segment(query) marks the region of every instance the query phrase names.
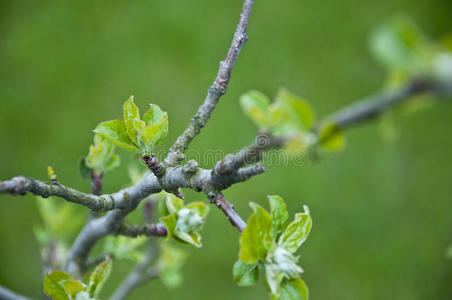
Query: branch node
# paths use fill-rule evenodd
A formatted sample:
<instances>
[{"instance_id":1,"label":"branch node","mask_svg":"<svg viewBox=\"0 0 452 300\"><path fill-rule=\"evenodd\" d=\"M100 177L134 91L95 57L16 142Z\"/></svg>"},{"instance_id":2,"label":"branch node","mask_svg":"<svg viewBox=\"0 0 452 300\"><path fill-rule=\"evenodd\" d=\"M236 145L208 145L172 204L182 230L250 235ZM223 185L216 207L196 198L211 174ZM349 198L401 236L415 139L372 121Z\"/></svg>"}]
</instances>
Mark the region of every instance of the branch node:
<instances>
[{"instance_id":1,"label":"branch node","mask_svg":"<svg viewBox=\"0 0 452 300\"><path fill-rule=\"evenodd\" d=\"M183 172L187 174L191 174L195 173L198 169L198 162L195 160L189 160L183 167Z\"/></svg>"}]
</instances>

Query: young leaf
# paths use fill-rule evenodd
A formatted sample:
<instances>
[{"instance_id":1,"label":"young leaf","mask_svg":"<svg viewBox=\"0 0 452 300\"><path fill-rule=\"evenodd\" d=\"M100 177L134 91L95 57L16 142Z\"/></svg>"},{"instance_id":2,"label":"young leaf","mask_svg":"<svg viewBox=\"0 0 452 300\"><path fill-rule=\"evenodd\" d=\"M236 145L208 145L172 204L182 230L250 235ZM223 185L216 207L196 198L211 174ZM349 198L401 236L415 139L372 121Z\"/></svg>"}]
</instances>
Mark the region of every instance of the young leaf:
<instances>
[{"instance_id":1,"label":"young leaf","mask_svg":"<svg viewBox=\"0 0 452 300\"><path fill-rule=\"evenodd\" d=\"M186 207L183 208L177 212L176 231L179 231L189 233L194 232L200 228L203 224L205 220L199 213L197 209L190 209Z\"/></svg>"},{"instance_id":2,"label":"young leaf","mask_svg":"<svg viewBox=\"0 0 452 300\"><path fill-rule=\"evenodd\" d=\"M145 147L152 150L152 146L158 145L166 136L168 132L168 118L166 112L163 115L161 120L155 123L149 125L144 128L141 134L141 139L145 146L143 147Z\"/></svg>"},{"instance_id":3,"label":"young leaf","mask_svg":"<svg viewBox=\"0 0 452 300\"><path fill-rule=\"evenodd\" d=\"M274 265L270 264L265 264L265 273L267 286L270 291L271 294L277 296L275 295L279 295L281 282L283 279L284 274L275 270Z\"/></svg>"},{"instance_id":4,"label":"young leaf","mask_svg":"<svg viewBox=\"0 0 452 300\"><path fill-rule=\"evenodd\" d=\"M173 236L175 232L176 226L176 222L177 218L176 217L176 213L174 213L160 218L160 220L165 226L167 230L167 240L170 240Z\"/></svg>"},{"instance_id":5,"label":"young leaf","mask_svg":"<svg viewBox=\"0 0 452 300\"><path fill-rule=\"evenodd\" d=\"M52 300L71 300L70 296L64 287L64 282L69 280L73 280L73 277L69 274L63 271L55 270L50 273L46 274L44 278L44 293L52 298Z\"/></svg>"},{"instance_id":6,"label":"young leaf","mask_svg":"<svg viewBox=\"0 0 452 300\"><path fill-rule=\"evenodd\" d=\"M271 222L271 216L264 208L254 203L250 203L250 204L254 211L249 218L245 229L240 236L240 248L239 259L248 264L254 264L265 259L267 252L270 247L272 242L270 234Z\"/></svg>"},{"instance_id":7,"label":"young leaf","mask_svg":"<svg viewBox=\"0 0 452 300\"><path fill-rule=\"evenodd\" d=\"M194 211L198 213L202 218L206 218L207 215L210 209L210 208L206 203L202 202L191 202L184 207L190 210L190 211Z\"/></svg>"},{"instance_id":8,"label":"young leaf","mask_svg":"<svg viewBox=\"0 0 452 300\"><path fill-rule=\"evenodd\" d=\"M135 104L133 100L134 100L134 95L130 96L128 100L126 100L123 106L123 109L124 121L135 119L140 119L139 110L139 109Z\"/></svg>"},{"instance_id":9,"label":"young leaf","mask_svg":"<svg viewBox=\"0 0 452 300\"><path fill-rule=\"evenodd\" d=\"M284 89L282 89L277 94L274 106L280 108L272 111L274 115L273 122L292 123L301 130L310 130L314 124L315 118L314 114L310 106L307 102Z\"/></svg>"},{"instance_id":10,"label":"young leaf","mask_svg":"<svg viewBox=\"0 0 452 300\"><path fill-rule=\"evenodd\" d=\"M260 92L256 91L250 91L241 96L239 101L242 108L246 115L256 123L260 127L268 127L270 119L269 109L270 101L268 97L264 94Z\"/></svg>"},{"instance_id":11,"label":"young leaf","mask_svg":"<svg viewBox=\"0 0 452 300\"><path fill-rule=\"evenodd\" d=\"M113 169L119 165L119 157L113 153L115 147L112 141L98 134L96 134L94 138L94 144L89 147L89 152L84 161L88 169L93 170L98 174L100 174L106 171Z\"/></svg>"},{"instance_id":12,"label":"young leaf","mask_svg":"<svg viewBox=\"0 0 452 300\"><path fill-rule=\"evenodd\" d=\"M258 281L259 273L259 269L257 264L247 264L240 260L237 260L233 267L233 278L236 283L240 286L251 286L255 285Z\"/></svg>"},{"instance_id":13,"label":"young leaf","mask_svg":"<svg viewBox=\"0 0 452 300\"><path fill-rule=\"evenodd\" d=\"M279 292L279 297L272 295L272 300L308 300L309 296L309 292L307 287L303 280L299 278L295 278L293 279L284 279L281 284Z\"/></svg>"},{"instance_id":14,"label":"young leaf","mask_svg":"<svg viewBox=\"0 0 452 300\"><path fill-rule=\"evenodd\" d=\"M161 253L157 262L157 267L160 273L160 277L164 284L169 287L175 287L179 285L182 281L182 275L180 270L184 264L186 257L185 252L173 246L169 242L161 243Z\"/></svg>"},{"instance_id":15,"label":"young leaf","mask_svg":"<svg viewBox=\"0 0 452 300\"><path fill-rule=\"evenodd\" d=\"M36 197L36 203L44 225L45 230L51 238L66 240L70 240L77 229L78 230L84 221L80 214L78 214L74 207L66 205L57 199L53 197L46 198ZM68 220L72 220L69 223Z\"/></svg>"},{"instance_id":16,"label":"young leaf","mask_svg":"<svg viewBox=\"0 0 452 300\"><path fill-rule=\"evenodd\" d=\"M144 254L139 249L148 239L144 236L134 238L123 236L108 236L105 241L103 249L103 252L111 254L116 259L126 259L131 260L136 262L140 262L144 260Z\"/></svg>"},{"instance_id":17,"label":"young leaf","mask_svg":"<svg viewBox=\"0 0 452 300\"><path fill-rule=\"evenodd\" d=\"M319 135L319 141L322 148L327 151L338 151L342 150L345 146L345 138L342 129L334 123L327 123L320 128Z\"/></svg>"},{"instance_id":18,"label":"young leaf","mask_svg":"<svg viewBox=\"0 0 452 300\"><path fill-rule=\"evenodd\" d=\"M119 156L115 154L114 153L106 163L104 169L104 171L109 171L119 166L120 162Z\"/></svg>"},{"instance_id":19,"label":"young leaf","mask_svg":"<svg viewBox=\"0 0 452 300\"><path fill-rule=\"evenodd\" d=\"M171 213L176 213L182 208L184 204L183 200L170 193L166 193L166 202L165 200L167 210Z\"/></svg>"},{"instance_id":20,"label":"young leaf","mask_svg":"<svg viewBox=\"0 0 452 300\"><path fill-rule=\"evenodd\" d=\"M147 126L158 123L160 121L166 116L166 112L163 112L158 105L152 104L150 104L150 108L143 116L143 121L145 121L146 125Z\"/></svg>"},{"instance_id":21,"label":"young leaf","mask_svg":"<svg viewBox=\"0 0 452 300\"><path fill-rule=\"evenodd\" d=\"M269 195L268 197L270 204L271 214L272 218L271 235L272 239L277 240L281 234L287 226L289 222L289 217L286 205L284 201L280 196L274 195Z\"/></svg>"},{"instance_id":22,"label":"young leaf","mask_svg":"<svg viewBox=\"0 0 452 300\"><path fill-rule=\"evenodd\" d=\"M68 280L63 283L64 288L68 294L71 298L75 298L75 296L79 293L87 290L87 287L81 282L77 280Z\"/></svg>"},{"instance_id":23,"label":"young leaf","mask_svg":"<svg viewBox=\"0 0 452 300\"><path fill-rule=\"evenodd\" d=\"M104 262L103 262L96 266L95 270L91 273L90 280L88 288L89 295L93 297L97 297L103 285L110 275L112 267L112 260L108 257L107 257Z\"/></svg>"},{"instance_id":24,"label":"young leaf","mask_svg":"<svg viewBox=\"0 0 452 300\"><path fill-rule=\"evenodd\" d=\"M388 22L377 27L371 36L370 43L370 48L375 57L386 66L390 68L401 69L410 73L419 71L422 66L422 62L418 52L425 42L424 38L412 21L404 17L399 17L393 19Z\"/></svg>"},{"instance_id":25,"label":"young leaf","mask_svg":"<svg viewBox=\"0 0 452 300\"><path fill-rule=\"evenodd\" d=\"M199 233L195 232L185 232L175 230L175 236L182 241L193 245L199 248L202 247L201 239L201 235Z\"/></svg>"},{"instance_id":26,"label":"young leaf","mask_svg":"<svg viewBox=\"0 0 452 300\"><path fill-rule=\"evenodd\" d=\"M96 133L102 136L111 140L115 144L119 147L127 150L134 151L138 151L137 145L133 142L132 142L127 134L127 129L124 123L124 121L120 120L114 120L112 121L108 121L98 124L94 131Z\"/></svg>"},{"instance_id":27,"label":"young leaf","mask_svg":"<svg viewBox=\"0 0 452 300\"><path fill-rule=\"evenodd\" d=\"M289 224L284 232L281 236L278 241L278 245L286 249L290 253L294 253L302 244L307 238L310 232L312 225L312 220L306 207L306 213L297 213L293 221Z\"/></svg>"},{"instance_id":28,"label":"young leaf","mask_svg":"<svg viewBox=\"0 0 452 300\"><path fill-rule=\"evenodd\" d=\"M76 295L75 300L99 300L91 297L90 297L89 293L85 291L82 291L80 292Z\"/></svg>"},{"instance_id":29,"label":"young leaf","mask_svg":"<svg viewBox=\"0 0 452 300\"><path fill-rule=\"evenodd\" d=\"M80 174L82 178L87 178L89 177L91 173L91 169L86 165L86 160L84 157L80 159L79 164L79 168Z\"/></svg>"},{"instance_id":30,"label":"young leaf","mask_svg":"<svg viewBox=\"0 0 452 300\"><path fill-rule=\"evenodd\" d=\"M52 182L56 180L57 179L57 175L55 174L54 169L50 166L47 167L47 172L49 180L53 181Z\"/></svg>"}]
</instances>

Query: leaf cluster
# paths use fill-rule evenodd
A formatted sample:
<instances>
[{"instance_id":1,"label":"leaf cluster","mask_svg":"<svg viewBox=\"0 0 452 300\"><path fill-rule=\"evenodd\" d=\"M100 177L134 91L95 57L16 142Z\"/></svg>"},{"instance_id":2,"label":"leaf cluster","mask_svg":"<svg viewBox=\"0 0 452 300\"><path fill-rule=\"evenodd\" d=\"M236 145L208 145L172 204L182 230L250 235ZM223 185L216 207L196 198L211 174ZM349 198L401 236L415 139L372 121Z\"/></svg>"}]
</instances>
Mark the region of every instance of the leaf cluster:
<instances>
[{"instance_id":1,"label":"leaf cluster","mask_svg":"<svg viewBox=\"0 0 452 300\"><path fill-rule=\"evenodd\" d=\"M247 225L240 238L240 246L239 259L235 264L233 270L234 280L241 286L248 286L256 284L260 269L264 269L268 289L273 299L308 299L308 289L299 275L303 271L297 264L298 258L293 255L307 238L312 226L312 220L306 206L305 212L295 214L294 220L290 223L286 205L280 196L268 196L270 204L270 212L256 203L250 203L253 211L248 220Z\"/></svg>"},{"instance_id":2,"label":"leaf cluster","mask_svg":"<svg viewBox=\"0 0 452 300\"><path fill-rule=\"evenodd\" d=\"M135 104L133 100L133 95L123 104L123 120L115 120L103 122L97 125L94 132L110 140L117 146L127 150L138 152L143 155L150 154L154 151L154 147L160 143L166 136L168 131L168 120L167 113L162 111L158 105L150 104L149 110L140 118L139 108Z\"/></svg>"},{"instance_id":3,"label":"leaf cluster","mask_svg":"<svg viewBox=\"0 0 452 300\"><path fill-rule=\"evenodd\" d=\"M201 236L199 232L206 220L207 215L209 211L209 207L203 202L192 202L185 205L183 200L170 193L166 193L166 197L161 201L159 207L161 216L160 220L166 227L168 233L167 238L170 239L174 237L176 240L181 242L191 244L197 247L201 247Z\"/></svg>"},{"instance_id":4,"label":"leaf cluster","mask_svg":"<svg viewBox=\"0 0 452 300\"><path fill-rule=\"evenodd\" d=\"M92 273L86 275L83 281L76 280L69 274L63 271L55 270L45 275L44 280L44 293L54 300L93 300L98 299L99 294L104 284L110 275L112 268L112 260L108 257L105 261L96 266Z\"/></svg>"}]
</instances>

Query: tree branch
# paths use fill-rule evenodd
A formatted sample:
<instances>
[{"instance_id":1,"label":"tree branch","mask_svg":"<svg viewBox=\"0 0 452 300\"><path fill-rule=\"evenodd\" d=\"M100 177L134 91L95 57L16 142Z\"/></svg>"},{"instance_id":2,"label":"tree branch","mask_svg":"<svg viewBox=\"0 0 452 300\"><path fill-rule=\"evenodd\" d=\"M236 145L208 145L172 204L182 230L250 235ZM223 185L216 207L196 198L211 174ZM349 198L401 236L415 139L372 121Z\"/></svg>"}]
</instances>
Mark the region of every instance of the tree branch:
<instances>
[{"instance_id":1,"label":"tree branch","mask_svg":"<svg viewBox=\"0 0 452 300\"><path fill-rule=\"evenodd\" d=\"M118 230L116 234L121 235L123 235L131 237L136 237L142 235L149 236L166 237L167 235L167 230L163 223L152 224L136 225L132 225L128 223L122 223Z\"/></svg>"},{"instance_id":2,"label":"tree branch","mask_svg":"<svg viewBox=\"0 0 452 300\"><path fill-rule=\"evenodd\" d=\"M95 211L105 211L123 207L127 204L127 199L124 194L115 194L104 196L97 196L83 193L58 183L56 184L49 184L32 178L28 178L21 176L17 176L8 181L4 181L0 182L0 193L7 193L23 195L29 192L47 199L50 196L56 196L61 197L70 202L71 202L83 205Z\"/></svg>"},{"instance_id":3,"label":"tree branch","mask_svg":"<svg viewBox=\"0 0 452 300\"><path fill-rule=\"evenodd\" d=\"M414 80L408 84L394 91L384 92L357 101L349 106L343 108L336 112L329 115L324 118L315 126L315 130L318 130L324 124L330 122L335 124L344 129L376 118L394 106L408 100L414 96L426 93L431 93L437 96L446 95L452 95L452 83L440 83L432 80L419 78Z\"/></svg>"},{"instance_id":4,"label":"tree branch","mask_svg":"<svg viewBox=\"0 0 452 300\"><path fill-rule=\"evenodd\" d=\"M247 147L234 154L230 154L226 155L224 159L216 163L214 170L214 177L220 177L231 174L237 171L242 167L246 165L255 163L261 161L265 150L280 148L284 146L285 142L285 137L277 137L268 133L259 133L254 142L254 143Z\"/></svg>"},{"instance_id":5,"label":"tree branch","mask_svg":"<svg viewBox=\"0 0 452 300\"><path fill-rule=\"evenodd\" d=\"M111 210L105 216L89 220L78 236L69 253L65 269L76 275L80 275L86 263L86 259L93 245L99 238L116 232L127 214L136 207L141 200L153 193L157 193L161 190L176 190L180 187L190 188L207 193L229 187L231 184L245 180L250 177L238 172L233 176L225 176L222 180L220 175L212 180L212 171L189 166L170 168L161 172L150 165L157 177L151 174L144 178L136 185L113 194L100 196L85 194L59 184L50 185L40 181L19 176L8 181L0 182L0 193L8 192L14 194L24 194L28 192L44 197L59 196L71 202L79 203L97 211L104 211ZM221 62L216 79L209 89L206 99L192 119L189 125L170 149L165 162L167 166L175 166L183 160L183 153L194 138L206 124L219 99L226 91L234 64L240 51L247 39L246 30L254 0L245 0L237 27L232 42L225 59Z\"/></svg>"},{"instance_id":6,"label":"tree branch","mask_svg":"<svg viewBox=\"0 0 452 300\"><path fill-rule=\"evenodd\" d=\"M199 108L197 112L192 118L188 126L182 134L177 139L170 149L167 158L165 159L165 163L170 166L174 166L181 162L184 158L184 153L190 143L205 125L209 119L211 114L222 95L226 93L227 88L235 62L244 44L248 40L246 32L254 0L245 0L243 6L239 22L236 28L232 42L225 59L221 61L217 76L215 80L209 89L203 104Z\"/></svg>"}]
</instances>

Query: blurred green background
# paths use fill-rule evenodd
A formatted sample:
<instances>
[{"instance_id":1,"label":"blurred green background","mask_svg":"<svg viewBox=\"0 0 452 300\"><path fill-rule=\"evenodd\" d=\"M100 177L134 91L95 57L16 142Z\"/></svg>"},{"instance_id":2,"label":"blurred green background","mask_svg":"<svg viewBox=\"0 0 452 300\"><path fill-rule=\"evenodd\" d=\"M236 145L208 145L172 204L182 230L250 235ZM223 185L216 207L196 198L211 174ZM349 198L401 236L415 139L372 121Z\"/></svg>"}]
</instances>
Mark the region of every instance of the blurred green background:
<instances>
[{"instance_id":1,"label":"blurred green background","mask_svg":"<svg viewBox=\"0 0 452 300\"><path fill-rule=\"evenodd\" d=\"M52 164L63 183L88 192L90 184L79 176L77 160L86 154L93 137L91 131L98 122L121 117L121 104L133 93L138 106L144 107L151 101L169 112L170 134L160 149L166 149L182 131L202 100L230 43L241 6L241 0L95 1L20 1L0 1L0 179L8 179L18 174L45 179L45 167ZM254 201L267 205L266 194L280 194L287 202L291 213L301 210L303 203L310 207L314 222L310 238L300 251L300 262L313 299L452 299L452 261L445 257L446 248L452 243L452 158L452 103L442 103L405 118L398 125L402 136L392 143L382 139L374 123L347 132L347 150L303 167L270 165L265 173L244 184L236 184L224 193L244 217L251 212L247 202ZM370 56L367 47L368 34L376 24L397 13L407 13L429 36L438 37L452 30L452 2L448 0L317 1L309 0L259 1L255 5L249 28L249 40L238 59L227 94L221 99L208 125L193 143L190 149L235 151L250 143L255 135L255 126L239 111L238 96L250 89L258 89L272 96L281 85L306 98L320 117L382 87L385 71ZM189 250L190 255L184 271L185 280L180 288L169 290L157 280L135 290L129 299L265 299L267 295L263 282L253 288L239 288L232 280L232 266L238 254L238 234L218 210L212 209L203 233L204 248ZM0 284L29 296L42 299L41 284L40 250L33 236L33 226L40 222L33 196L17 197L2 195L0 199ZM121 152L122 166L107 175L104 181L104 192L113 192L128 183L127 164L139 164L130 153ZM109 281L104 296L112 291L132 265L121 261L115 265L113 278ZM207 200L200 194L186 192L187 200Z\"/></svg>"}]
</instances>

